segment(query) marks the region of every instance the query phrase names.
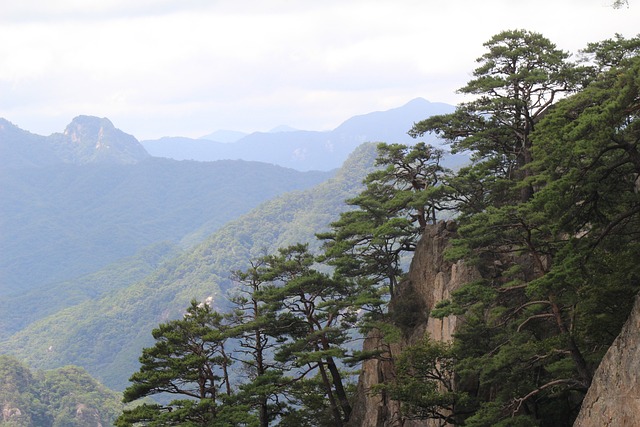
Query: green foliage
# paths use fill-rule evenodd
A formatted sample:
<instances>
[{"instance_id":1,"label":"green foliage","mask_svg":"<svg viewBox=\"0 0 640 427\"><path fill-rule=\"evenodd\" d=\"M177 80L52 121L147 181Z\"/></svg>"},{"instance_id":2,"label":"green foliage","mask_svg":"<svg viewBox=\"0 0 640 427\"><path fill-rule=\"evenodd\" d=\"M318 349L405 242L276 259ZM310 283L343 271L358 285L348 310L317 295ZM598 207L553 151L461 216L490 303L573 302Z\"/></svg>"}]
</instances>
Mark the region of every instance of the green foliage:
<instances>
[{"instance_id":1,"label":"green foliage","mask_svg":"<svg viewBox=\"0 0 640 427\"><path fill-rule=\"evenodd\" d=\"M471 150L475 162L446 180L447 196L460 210L458 236L447 255L449 259L462 259L477 266L485 280L466 284L432 311L432 316L464 315L464 321L454 337L455 373L460 385L459 392L469 392L476 404L456 422L474 426L515 425L571 426L598 363L625 320L640 286L639 254L640 212L637 178L640 173L638 107L640 80L639 39L625 40L621 37L590 45L585 52L594 63L586 66L567 63L567 56L540 35L523 31L507 31L496 36L487 43L488 53L480 58L473 80L460 91L477 95L476 100L462 105L453 114L433 117L415 125L412 133L436 132L450 142L454 150ZM408 389L400 398L408 408L414 408L419 391L408 377L398 384ZM443 409L448 409L445 390L422 390L436 407L441 397ZM572 94L557 102L559 92Z\"/></svg>"},{"instance_id":2,"label":"green foliage","mask_svg":"<svg viewBox=\"0 0 640 427\"><path fill-rule=\"evenodd\" d=\"M434 419L449 423L457 424L461 420L460 415L468 412L473 403L469 395L463 391L458 391L454 385L454 368L456 357L450 344L434 341L426 337L423 341L404 350L396 363L396 368L398 377L396 383L383 385L383 389L387 390L393 399L403 402L404 415L410 419Z\"/></svg>"},{"instance_id":3,"label":"green foliage","mask_svg":"<svg viewBox=\"0 0 640 427\"><path fill-rule=\"evenodd\" d=\"M131 402L143 397L163 394L176 395L181 397L164 405L140 405L124 411L118 422L119 426L176 424L195 425L257 425L265 427L275 422L284 425L306 423L308 419L330 417L326 424L340 426L349 419L351 410L345 379L351 374L342 371L339 364L348 357L344 346L356 324L355 307L349 303L352 290L348 282L342 282L314 269L315 258L308 250L308 245L297 244L253 261L247 270L234 272L233 276L240 286L232 300L234 307L226 316L213 311L208 305L193 301L182 319L163 323L153 331L155 346L144 349L140 358L141 368L130 377L131 385L124 391L124 402ZM231 364L238 361L243 378L233 377ZM314 389L314 395L309 395L309 389Z\"/></svg>"},{"instance_id":4,"label":"green foliage","mask_svg":"<svg viewBox=\"0 0 640 427\"><path fill-rule=\"evenodd\" d=\"M195 426L206 426L215 425L223 416L228 426L227 412L233 409L245 412L236 405L224 405L224 400L232 395L229 372L232 361L225 348L229 332L223 316L211 310L210 306L192 301L183 318L162 324L151 333L156 341L155 346L144 349L140 360L141 366L139 371L133 374L130 380L133 384L124 391L124 402L131 402L143 397L166 393L180 397L171 401L166 405L141 405L125 412L118 422L119 426L134 425L139 422L147 422L151 425L162 425L178 423Z\"/></svg>"},{"instance_id":5,"label":"green foliage","mask_svg":"<svg viewBox=\"0 0 640 427\"><path fill-rule=\"evenodd\" d=\"M268 202L251 212L227 224L201 243L160 264L152 273L137 281L128 281L124 278L110 277L115 285L122 279L122 289L117 287L32 323L2 342L2 351L14 354L38 369L50 369L66 364L82 366L113 389L122 390L127 386L127 378L139 368L137 360L142 349L154 344L149 332L161 322L181 317L192 299L203 301L210 297L219 305L225 291L235 285L229 272L245 269L250 260L297 242L310 242L318 248L314 233L325 229L345 209L344 200L355 196L360 189L363 177L372 169L375 157L375 144L365 144L352 154L342 169L338 170L333 178L312 189L301 192L289 193Z\"/></svg>"},{"instance_id":6,"label":"green foliage","mask_svg":"<svg viewBox=\"0 0 640 427\"><path fill-rule=\"evenodd\" d=\"M328 401L334 424L338 426L349 420L351 412L351 406L345 387L344 373L339 370L338 361L347 357L345 343L349 338L349 334L355 327L357 308L349 304L353 290L348 281L333 278L314 269L315 257L309 253L307 245L299 244L280 249L278 254L264 257L265 268L263 278L275 284L265 291L261 298L270 304L276 315L276 324L281 325L287 338L277 348L274 358L281 361L289 361L296 369L291 375L302 378L307 376L309 372L317 372L322 381L322 390Z\"/></svg>"},{"instance_id":7,"label":"green foliage","mask_svg":"<svg viewBox=\"0 0 640 427\"><path fill-rule=\"evenodd\" d=\"M414 250L416 242L428 222L435 222L437 211L443 208L439 201L441 176L446 172L440 164L443 155L442 151L422 143L411 146L381 143L377 145L378 156L375 164L380 168L368 174L364 181L366 188L357 196L346 201L355 209L341 214L339 220L331 223L331 231L317 234L318 238L324 241L324 254L322 259L335 268L338 273L346 277L365 279L378 284L386 284L389 294L393 299L395 288L402 273L402 254Z\"/></svg>"},{"instance_id":8,"label":"green foliage","mask_svg":"<svg viewBox=\"0 0 640 427\"><path fill-rule=\"evenodd\" d=\"M68 366L50 371L33 371L13 357L0 356L0 405L3 409L3 416L0 425L6 427L22 426L27 427L79 427L98 424L111 425L123 408L120 395L108 389L89 376L87 372L78 367Z\"/></svg>"},{"instance_id":9,"label":"green foliage","mask_svg":"<svg viewBox=\"0 0 640 427\"><path fill-rule=\"evenodd\" d=\"M488 51L476 61L481 65L473 72L474 78L459 92L476 95L474 100L460 105L452 114L431 117L415 124L410 134L418 137L432 131L451 144L453 152L470 150L474 164L461 170L446 183L450 192L449 199L462 215L478 214L489 206L499 207L516 200L529 198L533 190L528 186L517 186L517 182L530 174L526 167L532 160L532 148L531 135L537 122L561 94L576 90L581 73L567 60L568 54L557 49L555 45L539 34L522 30L511 30L499 33L484 44Z\"/></svg>"}]
</instances>

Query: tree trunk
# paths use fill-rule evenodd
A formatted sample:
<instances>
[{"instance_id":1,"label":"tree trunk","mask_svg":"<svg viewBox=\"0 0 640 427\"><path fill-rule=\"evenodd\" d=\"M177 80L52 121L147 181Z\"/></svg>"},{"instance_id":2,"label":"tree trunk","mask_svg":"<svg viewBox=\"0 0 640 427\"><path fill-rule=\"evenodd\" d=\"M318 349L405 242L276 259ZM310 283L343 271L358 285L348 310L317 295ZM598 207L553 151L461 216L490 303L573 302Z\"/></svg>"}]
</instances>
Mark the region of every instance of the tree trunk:
<instances>
[{"instance_id":1,"label":"tree trunk","mask_svg":"<svg viewBox=\"0 0 640 427\"><path fill-rule=\"evenodd\" d=\"M587 389L591 383L592 377L593 375L579 349L577 346L573 337L566 327L562 318L558 305L554 302L552 296L550 299L552 311L556 320L556 322L561 334L566 337L569 351L584 385Z\"/></svg>"}]
</instances>

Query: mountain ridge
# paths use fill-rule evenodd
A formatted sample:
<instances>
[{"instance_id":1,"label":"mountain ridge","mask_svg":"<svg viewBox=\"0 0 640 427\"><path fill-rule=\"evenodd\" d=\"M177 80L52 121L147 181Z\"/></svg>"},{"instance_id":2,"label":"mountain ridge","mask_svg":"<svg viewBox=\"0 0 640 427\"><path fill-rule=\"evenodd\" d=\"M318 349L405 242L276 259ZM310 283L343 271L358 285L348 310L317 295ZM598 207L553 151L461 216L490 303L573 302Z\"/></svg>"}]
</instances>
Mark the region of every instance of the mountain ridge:
<instances>
[{"instance_id":1,"label":"mountain ridge","mask_svg":"<svg viewBox=\"0 0 640 427\"><path fill-rule=\"evenodd\" d=\"M21 292L40 285L66 280L89 273L117 260L132 255L141 248L159 241L179 242L188 234L206 225L207 234L266 200L288 191L308 188L332 176L326 172L301 172L263 163L242 161L192 162L150 157L136 164L91 163L87 164L60 163L43 167L28 167L17 169L0 168L0 253L0 294Z\"/></svg>"},{"instance_id":2,"label":"mountain ridge","mask_svg":"<svg viewBox=\"0 0 640 427\"><path fill-rule=\"evenodd\" d=\"M384 111L376 111L351 117L334 129L329 131L291 130L284 132L253 132L231 143L217 142L205 139L194 139L183 137L165 137L154 140L144 140L140 142L151 155L182 160L210 161L226 159L238 159L260 161L304 171L313 170L328 170L339 168L353 150L363 142L383 142L412 144L416 141L406 134L413 122L421 120L432 115L450 113L456 107L443 103L431 102L421 98L416 98L401 106ZM427 135L423 140L434 145L442 145L435 136ZM462 160L451 158L455 163Z\"/></svg>"},{"instance_id":3,"label":"mountain ridge","mask_svg":"<svg viewBox=\"0 0 640 427\"><path fill-rule=\"evenodd\" d=\"M375 144L364 144L353 153L343 167L331 178L310 189L287 193L262 204L248 213L228 223L200 243L165 261L148 276L125 287L120 287L93 299L85 299L76 304L33 322L0 343L0 347L36 368L51 368L67 364L82 366L106 385L117 390L126 387L128 376L138 368L138 358L142 348L152 343L151 331L159 323L181 316L192 299L203 301L211 296L216 306L225 304L220 297L232 286L231 271L246 268L248 260L287 245L306 241L316 245L315 233L324 229L347 207L342 201L359 193L362 179L372 169L375 156Z\"/></svg>"},{"instance_id":4,"label":"mountain ridge","mask_svg":"<svg viewBox=\"0 0 640 427\"><path fill-rule=\"evenodd\" d=\"M0 118L0 165L4 168L17 169L27 167L42 167L63 164L135 164L151 157L135 137L116 128L109 119L82 115L74 118L67 126L63 132L54 133L48 136L36 135L22 129L5 119Z\"/></svg>"}]
</instances>

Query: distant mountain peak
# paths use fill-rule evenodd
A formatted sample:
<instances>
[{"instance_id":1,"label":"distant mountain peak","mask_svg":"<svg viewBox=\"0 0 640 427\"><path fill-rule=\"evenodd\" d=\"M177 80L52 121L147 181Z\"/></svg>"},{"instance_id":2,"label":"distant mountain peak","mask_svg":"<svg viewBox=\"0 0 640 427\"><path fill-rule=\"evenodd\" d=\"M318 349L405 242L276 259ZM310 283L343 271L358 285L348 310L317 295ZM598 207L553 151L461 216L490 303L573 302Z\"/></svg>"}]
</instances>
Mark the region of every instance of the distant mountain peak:
<instances>
[{"instance_id":1,"label":"distant mountain peak","mask_svg":"<svg viewBox=\"0 0 640 427\"><path fill-rule=\"evenodd\" d=\"M77 129L89 129L87 130L103 128L111 129L115 130L116 129L112 122L107 118L101 118L94 116L80 115L75 117L71 122L66 128L64 133L66 134L70 131Z\"/></svg>"},{"instance_id":2,"label":"distant mountain peak","mask_svg":"<svg viewBox=\"0 0 640 427\"><path fill-rule=\"evenodd\" d=\"M81 115L74 118L71 123L67 126L62 134L56 134L52 135L57 146L59 155L67 162L76 163L116 163L129 164L136 163L150 156L136 138L117 129L109 119L92 116Z\"/></svg>"},{"instance_id":3,"label":"distant mountain peak","mask_svg":"<svg viewBox=\"0 0 640 427\"><path fill-rule=\"evenodd\" d=\"M218 142L235 142L231 144L209 144L187 138L164 138L152 141L141 141L152 156L173 158L179 160L188 160L211 161L225 159L239 159L265 162L304 171L313 170L330 170L339 167L356 147L364 142L382 142L411 144L417 142L407 134L415 122L437 114L446 114L454 111L455 107L447 104L427 101L423 98L414 98L402 106L384 111L378 111L352 117L333 130L320 131L294 130L288 127L279 126L267 132L256 132L237 139L238 133L231 134L232 138L225 138L231 131L219 131L203 137ZM424 141L437 146L442 143L433 135L426 135Z\"/></svg>"},{"instance_id":4,"label":"distant mountain peak","mask_svg":"<svg viewBox=\"0 0 640 427\"><path fill-rule=\"evenodd\" d=\"M110 120L106 118L101 118L90 116L77 116L65 129L64 134L74 143L81 144L95 141L95 149L101 149L109 148L108 136L117 130Z\"/></svg>"},{"instance_id":5,"label":"distant mountain peak","mask_svg":"<svg viewBox=\"0 0 640 427\"><path fill-rule=\"evenodd\" d=\"M421 97L417 97L409 101L404 105L405 107L410 106L426 106L430 104L432 104L433 103Z\"/></svg>"}]
</instances>

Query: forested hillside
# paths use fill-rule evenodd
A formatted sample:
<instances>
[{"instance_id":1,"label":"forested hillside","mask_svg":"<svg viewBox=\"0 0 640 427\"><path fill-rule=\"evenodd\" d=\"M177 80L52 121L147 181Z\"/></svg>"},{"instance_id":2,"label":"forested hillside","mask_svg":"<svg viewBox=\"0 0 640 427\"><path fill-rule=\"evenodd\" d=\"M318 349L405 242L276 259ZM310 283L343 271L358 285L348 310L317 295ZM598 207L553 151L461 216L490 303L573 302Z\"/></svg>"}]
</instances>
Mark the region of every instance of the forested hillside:
<instances>
[{"instance_id":1,"label":"forested hillside","mask_svg":"<svg viewBox=\"0 0 640 427\"><path fill-rule=\"evenodd\" d=\"M148 245L164 241L179 243L183 237L204 226L209 233L264 201L288 191L310 187L326 179L327 173L304 173L260 163L233 161L207 163L181 162L164 159L149 159L134 165L61 165L47 168L3 169L0 173L1 193L4 202L0 208L2 218L0 247L4 255L0 264L1 278L0 293L6 295L90 273L117 260L131 255Z\"/></svg>"},{"instance_id":2,"label":"forested hillside","mask_svg":"<svg viewBox=\"0 0 640 427\"><path fill-rule=\"evenodd\" d=\"M117 260L131 256L148 245L166 241L176 244L198 228L208 235L230 220L247 212L266 200L292 190L308 188L327 179L332 174L325 172L300 172L262 163L237 161L205 162L181 162L150 157L134 137L119 131L106 119L79 117L70 124L64 134L54 134L48 137L33 135L6 122L0 126L0 150L8 156L0 160L0 196L4 202L0 205L0 251L4 254L0 260L0 296L20 293L93 272Z\"/></svg>"},{"instance_id":3,"label":"forested hillside","mask_svg":"<svg viewBox=\"0 0 640 427\"><path fill-rule=\"evenodd\" d=\"M316 230L321 247L295 244L253 255L251 263L236 271L230 309L195 298L182 318L161 323L153 332L154 344L142 351L141 364L124 393L126 402L169 391L177 398L171 402L124 411L116 425L190 423L194 425L238 425L327 426L362 425L353 412L350 364L375 357L392 363L393 379L363 392L384 394L383 402L400 402L400 412L392 414L382 411L376 425L571 426L603 354L620 331L640 286L640 200L637 181L640 174L640 38L628 40L620 37L588 45L577 63L542 35L520 29L499 33L488 41L471 80L460 91L473 96L453 113L431 117L415 124L410 133L417 137L433 132L447 141L454 151L471 152L472 164L453 172L442 167L443 152L428 145L379 144L376 170L367 176L363 192L347 201L352 207L326 230ZM476 267L479 278L466 283L427 313L414 313L420 306L397 291L405 283L401 254L413 251L421 234L444 212L454 211L456 221L445 228L455 236L443 259ZM451 342L436 342L426 335L396 359L385 348L417 327L415 320L452 316L461 319ZM356 352L350 344L359 331L380 335L383 345L375 351ZM243 233L235 233L225 245L230 253L242 250ZM232 376L234 363L246 376Z\"/></svg>"},{"instance_id":4,"label":"forested hillside","mask_svg":"<svg viewBox=\"0 0 640 427\"><path fill-rule=\"evenodd\" d=\"M198 245L163 263L147 277L125 287L119 287L36 321L14 334L2 343L3 350L17 356L37 369L48 369L68 364L80 365L113 389L123 389L128 378L138 365L137 359L141 348L152 343L151 331L157 323L182 316L192 298L203 301L210 297L216 305L224 304L223 293L232 286L231 274L233 270L245 268L249 259L293 242L312 241L315 232L325 229L345 209L344 200L358 193L364 176L371 170L375 156L375 144L365 144L353 153L335 177L309 190L290 193L263 204L248 214L230 222Z\"/></svg>"},{"instance_id":5,"label":"forested hillside","mask_svg":"<svg viewBox=\"0 0 640 427\"><path fill-rule=\"evenodd\" d=\"M21 330L37 320L50 316L62 310L90 300L94 300L120 289L125 288L151 274L164 262L180 253L181 249L177 245L163 242L145 248L132 257L117 261L96 272L85 275L66 281L49 284L15 295L0 298L0 341Z\"/></svg>"},{"instance_id":6,"label":"forested hillside","mask_svg":"<svg viewBox=\"0 0 640 427\"><path fill-rule=\"evenodd\" d=\"M33 371L12 357L0 355L0 402L2 410L0 414L0 425L8 427L29 426L39 427L70 426L84 427L113 425L115 419L124 406L121 402L121 396L98 383L84 369L69 366L47 371Z\"/></svg>"}]
</instances>

